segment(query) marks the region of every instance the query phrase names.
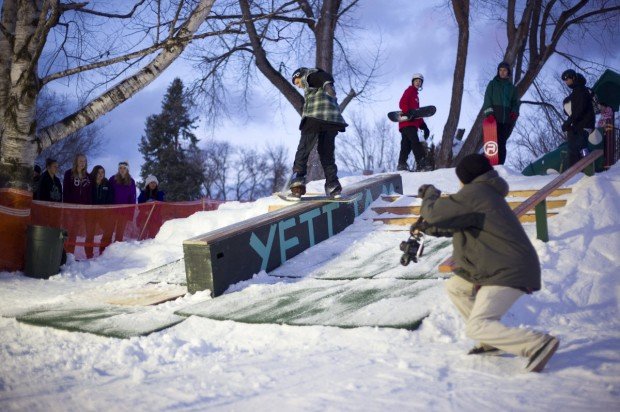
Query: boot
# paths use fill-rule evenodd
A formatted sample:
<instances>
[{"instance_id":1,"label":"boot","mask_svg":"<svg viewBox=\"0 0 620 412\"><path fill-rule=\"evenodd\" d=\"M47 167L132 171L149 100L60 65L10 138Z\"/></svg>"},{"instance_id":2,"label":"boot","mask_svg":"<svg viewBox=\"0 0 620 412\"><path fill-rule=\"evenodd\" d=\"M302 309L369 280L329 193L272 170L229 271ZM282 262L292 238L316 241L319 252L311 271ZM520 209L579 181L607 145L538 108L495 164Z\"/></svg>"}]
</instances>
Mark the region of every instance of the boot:
<instances>
[{"instance_id":1,"label":"boot","mask_svg":"<svg viewBox=\"0 0 620 412\"><path fill-rule=\"evenodd\" d=\"M326 195L331 197L336 198L340 196L342 191L342 187L338 180L335 180L337 181L327 184L326 182L325 187L325 191Z\"/></svg>"},{"instance_id":2,"label":"boot","mask_svg":"<svg viewBox=\"0 0 620 412\"><path fill-rule=\"evenodd\" d=\"M407 164L399 163L397 166L397 171L409 171Z\"/></svg>"}]
</instances>

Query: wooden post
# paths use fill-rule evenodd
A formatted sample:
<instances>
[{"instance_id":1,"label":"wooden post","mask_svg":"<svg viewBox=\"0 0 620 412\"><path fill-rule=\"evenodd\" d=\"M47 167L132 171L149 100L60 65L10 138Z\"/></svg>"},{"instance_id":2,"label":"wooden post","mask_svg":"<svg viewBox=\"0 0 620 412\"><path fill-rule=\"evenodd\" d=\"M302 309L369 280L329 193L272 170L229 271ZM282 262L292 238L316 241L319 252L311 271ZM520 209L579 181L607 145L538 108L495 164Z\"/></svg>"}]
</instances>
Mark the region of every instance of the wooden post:
<instances>
[{"instance_id":1,"label":"wooden post","mask_svg":"<svg viewBox=\"0 0 620 412\"><path fill-rule=\"evenodd\" d=\"M549 238L548 234L547 215L546 199L536 205L535 210L536 219L537 237L540 240L544 242L548 242Z\"/></svg>"}]
</instances>

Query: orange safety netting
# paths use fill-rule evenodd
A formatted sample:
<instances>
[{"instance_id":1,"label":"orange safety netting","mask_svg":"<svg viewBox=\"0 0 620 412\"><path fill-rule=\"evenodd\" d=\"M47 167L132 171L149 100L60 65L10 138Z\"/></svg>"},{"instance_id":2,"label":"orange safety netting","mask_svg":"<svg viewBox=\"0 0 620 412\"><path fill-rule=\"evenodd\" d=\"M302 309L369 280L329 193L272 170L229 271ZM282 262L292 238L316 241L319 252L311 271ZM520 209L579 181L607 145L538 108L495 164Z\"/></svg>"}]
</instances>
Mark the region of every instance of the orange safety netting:
<instances>
[{"instance_id":1,"label":"orange safety netting","mask_svg":"<svg viewBox=\"0 0 620 412\"><path fill-rule=\"evenodd\" d=\"M177 218L185 218L198 211L216 210L222 202L206 199L189 202L154 202L135 205L104 205L92 206L39 201L33 201L30 192L13 189L0 189L0 270L23 270L26 250L26 229L29 224L66 229L69 236L65 243L65 250L79 260L98 256L112 242L126 240L141 240L155 237L164 222Z\"/></svg>"}]
</instances>

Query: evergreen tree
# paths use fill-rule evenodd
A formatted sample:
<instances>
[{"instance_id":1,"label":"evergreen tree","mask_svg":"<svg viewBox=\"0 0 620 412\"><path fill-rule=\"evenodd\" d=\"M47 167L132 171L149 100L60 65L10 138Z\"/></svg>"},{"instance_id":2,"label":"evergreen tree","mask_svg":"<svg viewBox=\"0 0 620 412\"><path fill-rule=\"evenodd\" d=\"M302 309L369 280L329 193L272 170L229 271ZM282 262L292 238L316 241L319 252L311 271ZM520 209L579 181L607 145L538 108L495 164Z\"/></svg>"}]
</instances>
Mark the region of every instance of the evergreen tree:
<instances>
[{"instance_id":1,"label":"evergreen tree","mask_svg":"<svg viewBox=\"0 0 620 412\"><path fill-rule=\"evenodd\" d=\"M166 200L177 201L193 200L201 197L201 187L204 180L204 168L200 151L197 146L197 139L192 131L196 128L195 123L196 119L190 116L191 101L185 93L183 83L179 78L175 78L168 88L162 104L162 110L160 114L152 115L147 118L145 128L145 134L141 139L139 149L144 159L140 174L143 182L150 173L157 177L160 189L166 193Z\"/></svg>"}]
</instances>

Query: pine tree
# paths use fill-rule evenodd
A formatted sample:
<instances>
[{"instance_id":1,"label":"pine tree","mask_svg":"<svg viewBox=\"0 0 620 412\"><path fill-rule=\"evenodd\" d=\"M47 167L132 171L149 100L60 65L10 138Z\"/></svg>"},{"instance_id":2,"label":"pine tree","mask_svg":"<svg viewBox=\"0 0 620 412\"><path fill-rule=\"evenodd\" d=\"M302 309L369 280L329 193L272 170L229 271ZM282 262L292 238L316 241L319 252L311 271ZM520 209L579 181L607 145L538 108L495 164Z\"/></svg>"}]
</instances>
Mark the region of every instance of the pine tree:
<instances>
[{"instance_id":1,"label":"pine tree","mask_svg":"<svg viewBox=\"0 0 620 412\"><path fill-rule=\"evenodd\" d=\"M194 133L196 119L190 116L191 101L185 93L183 83L179 78L175 78L168 88L163 100L161 113L149 116L146 121L145 134L141 139L139 149L143 156L144 160L140 174L143 182L150 173L158 178L160 190L166 192L166 200L171 201L195 200L201 196L201 187L204 180L204 168L200 151L197 146L198 141Z\"/></svg>"}]
</instances>

